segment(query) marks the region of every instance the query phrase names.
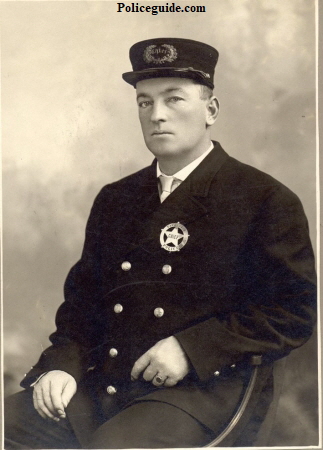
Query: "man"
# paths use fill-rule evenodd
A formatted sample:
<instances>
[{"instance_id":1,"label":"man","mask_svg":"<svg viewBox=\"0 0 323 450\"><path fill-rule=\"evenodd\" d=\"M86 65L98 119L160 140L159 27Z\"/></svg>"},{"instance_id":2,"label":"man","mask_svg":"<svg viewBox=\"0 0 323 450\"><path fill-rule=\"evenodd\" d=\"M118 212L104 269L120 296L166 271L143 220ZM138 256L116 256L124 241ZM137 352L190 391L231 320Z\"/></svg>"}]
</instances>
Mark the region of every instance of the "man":
<instances>
[{"instance_id":1,"label":"man","mask_svg":"<svg viewBox=\"0 0 323 450\"><path fill-rule=\"evenodd\" d=\"M219 52L205 44L187 39L159 38L137 43L129 50L133 71L123 74L124 80L135 87L141 125L146 145L156 158L151 166L103 188L95 200L87 226L85 243L81 259L71 270L65 283L65 301L59 308L56 319L57 331L51 335L52 346L45 350L37 364L26 376L21 385L27 389L8 399L7 420L7 448L131 448L190 447L207 445L220 434L228 445L247 445L252 443L271 401L273 362L306 342L311 335L315 320L315 280L313 254L308 234L307 222L300 202L294 194L273 178L228 156L218 143L210 141L210 128L218 117L219 105L213 94L213 76Z\"/></svg>"}]
</instances>

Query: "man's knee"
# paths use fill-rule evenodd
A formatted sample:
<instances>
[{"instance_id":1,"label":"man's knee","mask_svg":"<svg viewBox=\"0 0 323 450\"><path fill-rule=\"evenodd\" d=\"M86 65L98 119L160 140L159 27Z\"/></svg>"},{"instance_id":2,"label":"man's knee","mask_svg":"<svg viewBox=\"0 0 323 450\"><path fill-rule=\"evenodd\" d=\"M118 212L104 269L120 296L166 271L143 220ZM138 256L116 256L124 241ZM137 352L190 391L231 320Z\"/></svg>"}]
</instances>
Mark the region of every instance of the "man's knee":
<instances>
[{"instance_id":1,"label":"man's knee","mask_svg":"<svg viewBox=\"0 0 323 450\"><path fill-rule=\"evenodd\" d=\"M33 405L32 394L32 389L28 389L17 393L7 398L4 403L4 414L5 412L4 428L5 446L6 450L13 449L38 449L51 448L55 449L60 448L81 448L75 437L73 432L67 421L62 420L58 423L48 420L42 418L35 409Z\"/></svg>"},{"instance_id":2,"label":"man's knee","mask_svg":"<svg viewBox=\"0 0 323 450\"><path fill-rule=\"evenodd\" d=\"M29 423L35 413L32 400L32 390L26 390L12 395L5 399L4 404L4 427L5 447L6 449L21 448L27 448L27 442L23 443L28 427L30 429Z\"/></svg>"},{"instance_id":3,"label":"man's knee","mask_svg":"<svg viewBox=\"0 0 323 450\"><path fill-rule=\"evenodd\" d=\"M160 402L142 402L133 405L127 408L102 425L94 434L91 442L89 448L95 449L114 448L155 448L196 447L205 445L213 439L213 433L185 412L171 405Z\"/></svg>"},{"instance_id":4,"label":"man's knee","mask_svg":"<svg viewBox=\"0 0 323 450\"><path fill-rule=\"evenodd\" d=\"M36 412L33 406L32 395L32 390L25 390L10 396L6 398L4 402L5 424L5 428L9 427L16 424L18 422L25 422L31 416L35 415Z\"/></svg>"}]
</instances>

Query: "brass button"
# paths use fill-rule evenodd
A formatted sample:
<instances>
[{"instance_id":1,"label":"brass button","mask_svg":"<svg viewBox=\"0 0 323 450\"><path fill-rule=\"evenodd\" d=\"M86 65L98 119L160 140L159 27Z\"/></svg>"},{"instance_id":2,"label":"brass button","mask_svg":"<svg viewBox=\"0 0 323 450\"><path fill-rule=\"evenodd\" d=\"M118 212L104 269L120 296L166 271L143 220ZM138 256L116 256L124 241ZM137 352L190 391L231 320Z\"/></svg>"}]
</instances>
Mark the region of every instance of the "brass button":
<instances>
[{"instance_id":1,"label":"brass button","mask_svg":"<svg viewBox=\"0 0 323 450\"><path fill-rule=\"evenodd\" d=\"M129 271L131 268L131 263L129 261L125 261L123 262L122 262L121 266L122 270L127 271Z\"/></svg>"},{"instance_id":2,"label":"brass button","mask_svg":"<svg viewBox=\"0 0 323 450\"><path fill-rule=\"evenodd\" d=\"M117 303L114 307L114 312L117 314L122 312L123 311L123 307L122 305L118 303L118 305Z\"/></svg>"},{"instance_id":3,"label":"brass button","mask_svg":"<svg viewBox=\"0 0 323 450\"><path fill-rule=\"evenodd\" d=\"M163 316L164 314L164 309L160 307L156 307L158 308L155 308L154 313L155 317L159 318Z\"/></svg>"},{"instance_id":4,"label":"brass button","mask_svg":"<svg viewBox=\"0 0 323 450\"><path fill-rule=\"evenodd\" d=\"M114 395L117 391L117 389L113 386L111 385L106 388L108 389L106 389L108 394L110 395Z\"/></svg>"},{"instance_id":5,"label":"brass button","mask_svg":"<svg viewBox=\"0 0 323 450\"><path fill-rule=\"evenodd\" d=\"M220 374L220 372L219 371L215 371L214 374L215 376L219 376Z\"/></svg>"},{"instance_id":6,"label":"brass button","mask_svg":"<svg viewBox=\"0 0 323 450\"><path fill-rule=\"evenodd\" d=\"M112 347L109 351L109 353L110 357L114 358L115 357L119 354L118 353L117 349L113 348Z\"/></svg>"},{"instance_id":7,"label":"brass button","mask_svg":"<svg viewBox=\"0 0 323 450\"><path fill-rule=\"evenodd\" d=\"M167 264L162 267L162 272L167 275L168 274L170 274L172 270L172 267L169 265Z\"/></svg>"},{"instance_id":8,"label":"brass button","mask_svg":"<svg viewBox=\"0 0 323 450\"><path fill-rule=\"evenodd\" d=\"M233 369L236 368L236 364L232 364L230 367Z\"/></svg>"}]
</instances>

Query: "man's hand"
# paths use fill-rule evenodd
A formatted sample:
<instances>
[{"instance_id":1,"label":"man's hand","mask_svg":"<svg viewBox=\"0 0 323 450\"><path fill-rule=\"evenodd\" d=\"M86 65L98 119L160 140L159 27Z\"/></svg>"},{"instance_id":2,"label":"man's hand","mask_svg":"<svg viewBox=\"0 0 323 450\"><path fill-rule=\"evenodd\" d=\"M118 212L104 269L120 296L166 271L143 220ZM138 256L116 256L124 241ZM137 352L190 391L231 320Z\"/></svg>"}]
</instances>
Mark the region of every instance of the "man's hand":
<instances>
[{"instance_id":1,"label":"man's hand","mask_svg":"<svg viewBox=\"0 0 323 450\"><path fill-rule=\"evenodd\" d=\"M147 381L151 381L155 386L159 386L163 383L167 388L175 385L186 376L189 371L189 363L185 353L175 337L171 336L158 342L138 359L132 368L131 375L132 380L137 380L139 376L143 371L143 378ZM159 376L162 381L158 382Z\"/></svg>"},{"instance_id":2,"label":"man's hand","mask_svg":"<svg viewBox=\"0 0 323 450\"><path fill-rule=\"evenodd\" d=\"M43 419L49 418L56 421L66 417L65 409L73 396L76 392L77 386L75 379L69 374L63 371L57 370L53 370L42 376L34 386L33 399L34 407Z\"/></svg>"}]
</instances>

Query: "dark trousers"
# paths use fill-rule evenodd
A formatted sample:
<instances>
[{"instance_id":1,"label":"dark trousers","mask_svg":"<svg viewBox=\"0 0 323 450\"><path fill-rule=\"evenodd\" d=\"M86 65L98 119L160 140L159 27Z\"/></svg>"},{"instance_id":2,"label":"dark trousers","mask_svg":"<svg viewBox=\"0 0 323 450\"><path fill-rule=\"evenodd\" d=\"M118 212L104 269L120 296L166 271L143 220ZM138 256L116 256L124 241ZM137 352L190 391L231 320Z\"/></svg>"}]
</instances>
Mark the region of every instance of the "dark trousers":
<instances>
[{"instance_id":1,"label":"dark trousers","mask_svg":"<svg viewBox=\"0 0 323 450\"><path fill-rule=\"evenodd\" d=\"M62 419L58 422L41 418L34 408L32 400L32 390L26 390L9 397L5 402L5 449L64 449L87 448L99 449L118 448L156 448L179 447L200 447L205 445L214 438L213 432L182 410L172 405L156 401L146 401L136 403L126 408L104 423L93 433L88 443L83 447L74 434L72 426L67 419Z\"/></svg>"}]
</instances>

